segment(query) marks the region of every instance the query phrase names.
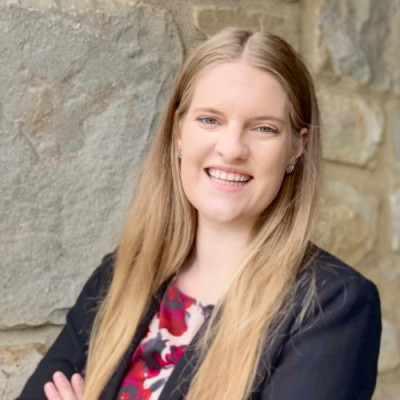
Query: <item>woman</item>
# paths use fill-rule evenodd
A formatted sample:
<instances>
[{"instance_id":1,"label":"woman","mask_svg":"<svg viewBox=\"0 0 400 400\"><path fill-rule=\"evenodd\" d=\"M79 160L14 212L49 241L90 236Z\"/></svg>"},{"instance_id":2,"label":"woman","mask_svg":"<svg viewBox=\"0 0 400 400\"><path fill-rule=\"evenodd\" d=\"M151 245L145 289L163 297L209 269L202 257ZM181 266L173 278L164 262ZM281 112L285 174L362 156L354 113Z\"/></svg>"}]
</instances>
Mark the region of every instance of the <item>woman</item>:
<instances>
[{"instance_id":1,"label":"woman","mask_svg":"<svg viewBox=\"0 0 400 400\"><path fill-rule=\"evenodd\" d=\"M205 399L366 400L371 398L375 385L381 325L379 299L375 286L341 261L312 245L310 239L319 192L321 164L320 121L313 83L305 66L290 46L274 35L229 29L211 38L198 48L182 68L138 184L131 214L115 255L108 255L89 280L67 318L66 326L25 387L20 399L46 398L51 399Z\"/></svg>"}]
</instances>

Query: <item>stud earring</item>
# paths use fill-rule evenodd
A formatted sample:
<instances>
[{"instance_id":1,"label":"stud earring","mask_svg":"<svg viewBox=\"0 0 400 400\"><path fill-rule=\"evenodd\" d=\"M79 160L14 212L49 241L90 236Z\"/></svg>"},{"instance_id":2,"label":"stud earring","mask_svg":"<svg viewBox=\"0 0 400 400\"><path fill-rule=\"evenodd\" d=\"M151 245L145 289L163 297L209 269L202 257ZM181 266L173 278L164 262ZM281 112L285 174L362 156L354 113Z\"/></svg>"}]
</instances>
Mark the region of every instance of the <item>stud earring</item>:
<instances>
[{"instance_id":1,"label":"stud earring","mask_svg":"<svg viewBox=\"0 0 400 400\"><path fill-rule=\"evenodd\" d=\"M290 174L294 171L295 167L292 163L291 165L288 166L285 171L286 174Z\"/></svg>"},{"instance_id":2,"label":"stud earring","mask_svg":"<svg viewBox=\"0 0 400 400\"><path fill-rule=\"evenodd\" d=\"M180 148L178 148L178 152L177 155L178 159L181 159L182 157L182 149Z\"/></svg>"}]
</instances>

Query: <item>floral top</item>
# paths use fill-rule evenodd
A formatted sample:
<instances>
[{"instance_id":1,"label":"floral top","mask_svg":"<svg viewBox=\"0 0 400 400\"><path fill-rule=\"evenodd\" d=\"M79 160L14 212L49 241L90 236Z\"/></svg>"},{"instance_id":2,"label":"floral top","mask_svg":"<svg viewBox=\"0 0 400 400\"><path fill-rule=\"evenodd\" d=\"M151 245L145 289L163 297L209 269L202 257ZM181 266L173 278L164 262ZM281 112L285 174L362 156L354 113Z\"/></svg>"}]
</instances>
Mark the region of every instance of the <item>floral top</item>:
<instances>
[{"instance_id":1,"label":"floral top","mask_svg":"<svg viewBox=\"0 0 400 400\"><path fill-rule=\"evenodd\" d=\"M118 395L116 400L157 400L163 388L178 361L205 320L210 316L213 306L209 305L205 306L198 301L186 295L178 289L175 277L167 287L157 312L154 316L143 339L132 355L130 365L123 379Z\"/></svg>"}]
</instances>

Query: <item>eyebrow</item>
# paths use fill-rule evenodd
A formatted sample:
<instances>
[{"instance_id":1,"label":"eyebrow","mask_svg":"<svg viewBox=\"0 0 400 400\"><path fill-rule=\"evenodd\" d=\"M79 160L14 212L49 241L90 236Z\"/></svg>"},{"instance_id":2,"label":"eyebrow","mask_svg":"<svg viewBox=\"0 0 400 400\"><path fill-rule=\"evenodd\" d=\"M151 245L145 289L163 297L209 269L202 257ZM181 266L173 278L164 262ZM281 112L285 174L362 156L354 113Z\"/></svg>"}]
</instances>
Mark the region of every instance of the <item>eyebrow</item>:
<instances>
[{"instance_id":1,"label":"eyebrow","mask_svg":"<svg viewBox=\"0 0 400 400\"><path fill-rule=\"evenodd\" d=\"M271 120L276 121L280 123L285 124L285 120L282 118L274 116L268 115L262 115L264 116L255 117L254 120L256 121Z\"/></svg>"},{"instance_id":2,"label":"eyebrow","mask_svg":"<svg viewBox=\"0 0 400 400\"><path fill-rule=\"evenodd\" d=\"M257 117L253 118L254 121L260 121L271 120L276 121L280 123L285 124L285 120L282 118L270 115L262 115ZM209 112L218 115L222 116L223 114L222 112L214 108L210 107L198 107L200 108L196 108L192 111L197 112Z\"/></svg>"},{"instance_id":3,"label":"eyebrow","mask_svg":"<svg viewBox=\"0 0 400 400\"><path fill-rule=\"evenodd\" d=\"M197 112L208 112L219 115L223 115L223 113L216 109L209 107L199 107L201 108L196 108L192 111Z\"/></svg>"}]
</instances>

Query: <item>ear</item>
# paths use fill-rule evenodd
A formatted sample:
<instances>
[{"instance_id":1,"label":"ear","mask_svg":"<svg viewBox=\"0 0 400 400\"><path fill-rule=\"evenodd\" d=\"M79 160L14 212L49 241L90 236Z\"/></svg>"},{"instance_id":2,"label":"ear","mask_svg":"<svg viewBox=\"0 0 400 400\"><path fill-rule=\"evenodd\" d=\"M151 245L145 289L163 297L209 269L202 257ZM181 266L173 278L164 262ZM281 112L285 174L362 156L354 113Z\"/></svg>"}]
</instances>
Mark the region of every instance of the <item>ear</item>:
<instances>
[{"instance_id":1,"label":"ear","mask_svg":"<svg viewBox=\"0 0 400 400\"><path fill-rule=\"evenodd\" d=\"M302 128L299 133L298 139L297 137L294 150L294 153L289 163L295 165L298 159L303 153L307 143L308 137L309 132L307 128Z\"/></svg>"}]
</instances>

